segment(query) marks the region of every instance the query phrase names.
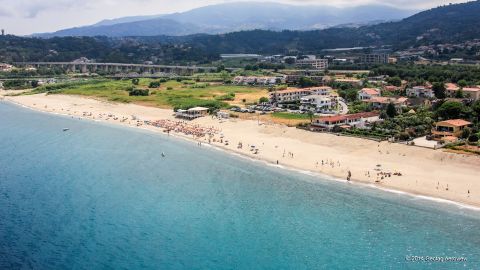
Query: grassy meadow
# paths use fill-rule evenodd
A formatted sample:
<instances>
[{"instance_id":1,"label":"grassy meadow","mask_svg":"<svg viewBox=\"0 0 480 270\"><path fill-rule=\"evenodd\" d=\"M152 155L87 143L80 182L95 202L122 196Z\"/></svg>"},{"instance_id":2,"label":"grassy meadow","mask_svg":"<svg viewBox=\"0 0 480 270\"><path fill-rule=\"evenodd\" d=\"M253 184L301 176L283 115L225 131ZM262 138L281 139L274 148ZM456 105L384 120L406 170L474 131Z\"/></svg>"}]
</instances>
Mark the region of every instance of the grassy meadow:
<instances>
[{"instance_id":1,"label":"grassy meadow","mask_svg":"<svg viewBox=\"0 0 480 270\"><path fill-rule=\"evenodd\" d=\"M34 93L40 93L76 95L87 96L105 99L114 102L133 103L164 108L180 108L184 109L197 106L201 106L213 108L227 108L232 105L249 104L256 103L261 96L268 97L268 91L264 88L243 86L225 85L218 83L196 82L192 80L186 80L180 81L172 80L160 83L160 87L152 88L149 87L151 82L157 82L160 80L148 79L140 79L137 85L134 85L131 80L92 79L94 80L89 80L48 85L42 86L31 92ZM149 96L129 96L129 90L133 88L140 89L149 89Z\"/></svg>"}]
</instances>

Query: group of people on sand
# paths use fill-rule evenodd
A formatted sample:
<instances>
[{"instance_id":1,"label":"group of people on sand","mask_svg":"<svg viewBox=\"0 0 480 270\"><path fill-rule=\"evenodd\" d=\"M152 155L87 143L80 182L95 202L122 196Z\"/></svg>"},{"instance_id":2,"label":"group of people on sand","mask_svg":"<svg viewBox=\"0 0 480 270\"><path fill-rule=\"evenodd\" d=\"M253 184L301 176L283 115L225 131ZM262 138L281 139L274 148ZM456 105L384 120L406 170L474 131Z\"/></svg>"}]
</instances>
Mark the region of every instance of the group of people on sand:
<instances>
[{"instance_id":1,"label":"group of people on sand","mask_svg":"<svg viewBox=\"0 0 480 270\"><path fill-rule=\"evenodd\" d=\"M126 123L128 120L128 124L135 124L136 126L140 126L143 125L143 122L135 117L135 116L128 117L122 116L121 118L114 114L110 113L98 113L95 115L91 112L84 111L82 114L83 117L87 117L93 119L104 120L108 121L109 120L119 121L122 123Z\"/></svg>"},{"instance_id":2,"label":"group of people on sand","mask_svg":"<svg viewBox=\"0 0 480 270\"><path fill-rule=\"evenodd\" d=\"M165 119L160 120L152 121L144 121L145 124L150 125L155 127L164 128L167 133L172 131L178 133L182 133L186 135L192 135L196 137L204 137L207 135L212 135L217 134L221 131L214 127L204 127L197 124L191 124L185 121L176 121Z\"/></svg>"}]
</instances>

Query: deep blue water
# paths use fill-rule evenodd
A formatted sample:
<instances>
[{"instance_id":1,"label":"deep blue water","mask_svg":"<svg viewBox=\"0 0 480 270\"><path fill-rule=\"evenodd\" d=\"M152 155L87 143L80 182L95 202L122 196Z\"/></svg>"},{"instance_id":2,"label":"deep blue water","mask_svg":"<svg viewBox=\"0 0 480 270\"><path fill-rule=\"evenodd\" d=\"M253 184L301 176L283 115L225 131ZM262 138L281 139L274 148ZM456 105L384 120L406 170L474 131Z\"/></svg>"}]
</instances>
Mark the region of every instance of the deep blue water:
<instances>
[{"instance_id":1,"label":"deep blue water","mask_svg":"<svg viewBox=\"0 0 480 270\"><path fill-rule=\"evenodd\" d=\"M0 269L480 269L480 212L344 183L325 180L253 162L181 140L143 131L35 112L12 105L0 102ZM468 262L444 263L409 262L404 258L409 255L424 256L464 256ZM70 128L69 132L61 132L64 127Z\"/></svg>"}]
</instances>

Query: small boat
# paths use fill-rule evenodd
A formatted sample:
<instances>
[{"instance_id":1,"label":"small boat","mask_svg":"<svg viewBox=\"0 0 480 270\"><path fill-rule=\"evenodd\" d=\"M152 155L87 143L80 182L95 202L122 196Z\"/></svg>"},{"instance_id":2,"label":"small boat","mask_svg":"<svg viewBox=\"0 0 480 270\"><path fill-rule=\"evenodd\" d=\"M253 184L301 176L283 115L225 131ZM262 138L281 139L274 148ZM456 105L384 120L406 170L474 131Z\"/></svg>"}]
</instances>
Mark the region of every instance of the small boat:
<instances>
[{"instance_id":1,"label":"small boat","mask_svg":"<svg viewBox=\"0 0 480 270\"><path fill-rule=\"evenodd\" d=\"M163 156L161 157L165 157L165 155L163 151L161 155Z\"/></svg>"},{"instance_id":2,"label":"small boat","mask_svg":"<svg viewBox=\"0 0 480 270\"><path fill-rule=\"evenodd\" d=\"M69 130L69 128L64 128L62 129L64 132Z\"/></svg>"}]
</instances>

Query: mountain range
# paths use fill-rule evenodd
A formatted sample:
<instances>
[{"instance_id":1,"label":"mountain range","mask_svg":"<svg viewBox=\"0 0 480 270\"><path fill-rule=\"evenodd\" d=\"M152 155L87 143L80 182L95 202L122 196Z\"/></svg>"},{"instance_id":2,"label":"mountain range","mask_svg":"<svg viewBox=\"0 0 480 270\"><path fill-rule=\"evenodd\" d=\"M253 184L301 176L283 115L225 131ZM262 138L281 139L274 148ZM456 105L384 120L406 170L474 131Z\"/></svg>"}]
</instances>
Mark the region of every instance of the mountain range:
<instances>
[{"instance_id":1,"label":"mountain range","mask_svg":"<svg viewBox=\"0 0 480 270\"><path fill-rule=\"evenodd\" d=\"M300 51L314 54L328 48L335 48L379 46L389 45L394 49L401 49L425 45L447 43L457 43L480 38L480 1L472 1L467 3L457 4L451 4L423 11L399 21L362 26L356 28L346 27L334 27L320 30L300 31L274 31L260 30L242 31L218 35L196 35L189 38L183 37L181 41L204 49L211 52L222 53L283 53L290 50Z\"/></svg>"},{"instance_id":2,"label":"mountain range","mask_svg":"<svg viewBox=\"0 0 480 270\"><path fill-rule=\"evenodd\" d=\"M248 30L222 34L198 34L183 36L147 36L113 37L98 36L94 37L64 37L42 38L34 37L0 36L0 62L33 61L71 61L80 57L94 58L99 62L140 63L147 61L158 63L184 63L211 64L211 60L219 60L219 54L228 53L280 54L290 52L323 55L324 49L354 47L379 47L387 45L394 50L433 44L458 43L480 38L480 1L472 1L467 3L446 5L421 12L399 21L356 27L335 27L319 30L298 31L294 30L273 31L269 30ZM102 26L117 25L116 22L104 21ZM479 49L471 47L468 52L475 55Z\"/></svg>"},{"instance_id":3,"label":"mountain range","mask_svg":"<svg viewBox=\"0 0 480 270\"><path fill-rule=\"evenodd\" d=\"M324 29L329 27L341 25L351 27L356 27L381 22L399 20L418 12L414 10L406 10L380 5L370 5L342 8L316 5L304 6L291 5L268 2L234 2L207 6L184 12L158 15L125 17L111 20L105 20L92 25L61 30L51 33L35 34L35 36L45 37L60 36L107 36L111 37L130 36L156 36L160 35L179 36L202 33L209 34L215 34L258 29L279 31L284 30L301 30Z\"/></svg>"}]
</instances>

